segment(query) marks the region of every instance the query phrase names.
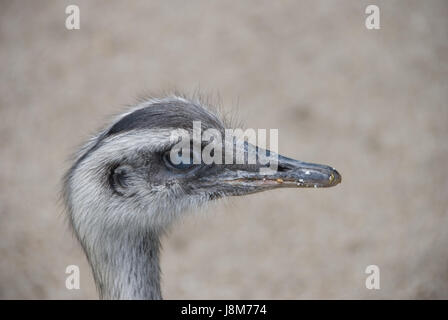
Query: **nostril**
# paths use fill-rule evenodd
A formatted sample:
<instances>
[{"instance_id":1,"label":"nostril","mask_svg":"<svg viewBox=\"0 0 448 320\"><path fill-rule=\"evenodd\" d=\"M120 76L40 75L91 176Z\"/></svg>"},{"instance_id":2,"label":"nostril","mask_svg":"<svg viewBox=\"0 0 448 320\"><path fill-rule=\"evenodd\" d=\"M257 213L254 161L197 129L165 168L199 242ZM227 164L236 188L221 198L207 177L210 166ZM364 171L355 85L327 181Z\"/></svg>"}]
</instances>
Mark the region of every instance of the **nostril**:
<instances>
[{"instance_id":1,"label":"nostril","mask_svg":"<svg viewBox=\"0 0 448 320\"><path fill-rule=\"evenodd\" d=\"M289 167L283 164L278 164L278 166L277 171L280 172L286 172L291 170L291 167Z\"/></svg>"}]
</instances>

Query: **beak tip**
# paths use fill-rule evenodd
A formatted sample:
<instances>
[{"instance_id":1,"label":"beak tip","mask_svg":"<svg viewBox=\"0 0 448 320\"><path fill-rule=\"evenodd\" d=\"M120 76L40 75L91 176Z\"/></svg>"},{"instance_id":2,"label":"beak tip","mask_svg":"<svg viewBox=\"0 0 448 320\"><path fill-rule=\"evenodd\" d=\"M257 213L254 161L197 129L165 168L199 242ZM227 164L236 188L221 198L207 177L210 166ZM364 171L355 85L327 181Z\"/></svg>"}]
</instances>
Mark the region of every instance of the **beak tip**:
<instances>
[{"instance_id":1,"label":"beak tip","mask_svg":"<svg viewBox=\"0 0 448 320\"><path fill-rule=\"evenodd\" d=\"M333 169L332 167L333 171L330 176L329 181L330 179L330 185L333 186L334 186L342 182L342 177L340 173L334 168Z\"/></svg>"}]
</instances>

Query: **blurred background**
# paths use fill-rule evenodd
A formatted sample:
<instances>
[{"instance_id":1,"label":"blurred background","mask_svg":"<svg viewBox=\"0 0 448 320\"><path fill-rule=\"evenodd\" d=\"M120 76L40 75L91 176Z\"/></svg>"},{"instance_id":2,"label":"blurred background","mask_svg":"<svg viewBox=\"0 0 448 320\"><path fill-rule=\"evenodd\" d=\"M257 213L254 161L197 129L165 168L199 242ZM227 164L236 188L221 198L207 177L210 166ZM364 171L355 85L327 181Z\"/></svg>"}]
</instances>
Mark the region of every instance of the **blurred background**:
<instances>
[{"instance_id":1,"label":"blurred background","mask_svg":"<svg viewBox=\"0 0 448 320\"><path fill-rule=\"evenodd\" d=\"M199 89L204 94L219 95L226 110L236 110L247 128L279 128L279 152L297 159L333 165L341 172L344 181L338 187L324 190L281 190L234 199L211 206L207 213L183 220L165 237L162 261L164 298L257 299L448 298L448 2L444 1L212 1L0 1L0 299L97 299L95 288L87 261L64 220L63 207L59 201L60 179L69 165L68 156L111 115L131 104L142 94L178 90L190 94ZM65 289L65 268L72 263L81 268L81 290ZM80 7L81 29L69 31L65 27L65 7L73 3ZM365 9L368 4L377 4L381 11L381 30L367 30ZM365 268L374 263L381 271L381 290L367 290Z\"/></svg>"}]
</instances>

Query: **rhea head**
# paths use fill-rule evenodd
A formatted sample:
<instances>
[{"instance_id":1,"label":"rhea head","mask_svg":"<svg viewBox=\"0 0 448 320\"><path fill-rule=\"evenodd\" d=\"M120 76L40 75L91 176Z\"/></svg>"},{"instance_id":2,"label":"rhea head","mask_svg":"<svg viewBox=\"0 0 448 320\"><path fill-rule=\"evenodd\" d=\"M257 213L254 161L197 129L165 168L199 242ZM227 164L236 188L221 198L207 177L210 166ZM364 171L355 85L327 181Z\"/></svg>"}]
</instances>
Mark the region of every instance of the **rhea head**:
<instances>
[{"instance_id":1,"label":"rhea head","mask_svg":"<svg viewBox=\"0 0 448 320\"><path fill-rule=\"evenodd\" d=\"M180 130L187 132L193 137L193 122L200 122L201 130L213 129L225 136L226 124L217 114L199 101L173 96L167 98L147 100L117 118L82 147L64 180L64 195L70 222L89 260L100 295L104 298L161 298L159 278L158 253L160 235L175 218L190 209L197 209L211 200L229 196L239 196L279 188L330 187L342 182L339 173L332 167L295 160L275 154L276 170L261 170L269 164L259 162L253 163L193 163L193 147L189 156L173 161L172 150L178 141L173 141L173 132ZM255 156L256 160L266 156L267 151L247 143L243 144L245 159ZM230 150L223 148L223 157Z\"/></svg>"}]
</instances>

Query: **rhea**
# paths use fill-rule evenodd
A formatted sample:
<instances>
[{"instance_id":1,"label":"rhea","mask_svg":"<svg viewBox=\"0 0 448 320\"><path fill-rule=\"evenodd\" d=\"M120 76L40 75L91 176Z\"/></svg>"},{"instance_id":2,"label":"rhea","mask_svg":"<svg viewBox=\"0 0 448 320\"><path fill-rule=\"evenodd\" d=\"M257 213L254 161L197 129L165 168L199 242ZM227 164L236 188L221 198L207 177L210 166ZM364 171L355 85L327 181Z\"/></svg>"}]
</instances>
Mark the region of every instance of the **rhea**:
<instances>
[{"instance_id":1,"label":"rhea","mask_svg":"<svg viewBox=\"0 0 448 320\"><path fill-rule=\"evenodd\" d=\"M217 113L199 100L175 96L158 99L148 99L117 117L82 147L76 155L73 164L66 174L64 180L63 194L70 224L88 259L100 298L105 299L162 299L160 283L160 237L173 221L187 211L198 208L212 200L230 196L240 196L277 188L320 187L334 186L341 182L341 175L332 167L298 161L278 155L276 170L262 172L263 165L260 160L255 163L193 163L194 154L172 161L173 131L181 129L191 133L194 121L200 121L202 129L213 129L224 134L226 124ZM247 143L243 143L246 158L255 154L257 160L261 149Z\"/></svg>"}]
</instances>

